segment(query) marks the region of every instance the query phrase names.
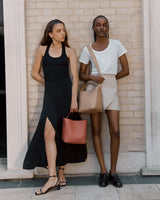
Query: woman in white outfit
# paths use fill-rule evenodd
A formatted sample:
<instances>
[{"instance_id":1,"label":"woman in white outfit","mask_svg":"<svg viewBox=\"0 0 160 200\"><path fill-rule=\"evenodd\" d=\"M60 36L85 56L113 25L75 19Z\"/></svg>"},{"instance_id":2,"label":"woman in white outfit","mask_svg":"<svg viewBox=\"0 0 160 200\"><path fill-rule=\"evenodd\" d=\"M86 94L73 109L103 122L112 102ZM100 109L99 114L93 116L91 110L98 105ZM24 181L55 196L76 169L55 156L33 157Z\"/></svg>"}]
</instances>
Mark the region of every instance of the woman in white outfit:
<instances>
[{"instance_id":1,"label":"woman in white outfit","mask_svg":"<svg viewBox=\"0 0 160 200\"><path fill-rule=\"evenodd\" d=\"M80 79L86 81L93 81L97 83L102 85L103 107L107 116L108 120L110 134L111 140L110 144L111 154L111 166L109 174L105 166L102 147L101 134L101 113L90 114L92 131L92 136L95 150L99 163L101 170L99 181L99 186L103 187L107 186L110 180L114 186L118 187L122 187L122 183L119 177L116 172L116 168L118 157L120 141L119 118L119 104L117 88L117 79L123 78L129 74L129 69L126 54L127 51L120 41L112 39L109 39L109 24L108 19L104 16L99 15L95 18L93 22L94 39L95 41L90 45L97 60L100 69L101 75L98 74L98 72L86 46L83 49L79 60L81 64L80 67ZM92 69L90 75L86 74L86 72L89 61L90 61L92 65ZM118 60L120 62L122 69L119 73L118 71ZM88 90L93 86L89 85Z\"/></svg>"}]
</instances>

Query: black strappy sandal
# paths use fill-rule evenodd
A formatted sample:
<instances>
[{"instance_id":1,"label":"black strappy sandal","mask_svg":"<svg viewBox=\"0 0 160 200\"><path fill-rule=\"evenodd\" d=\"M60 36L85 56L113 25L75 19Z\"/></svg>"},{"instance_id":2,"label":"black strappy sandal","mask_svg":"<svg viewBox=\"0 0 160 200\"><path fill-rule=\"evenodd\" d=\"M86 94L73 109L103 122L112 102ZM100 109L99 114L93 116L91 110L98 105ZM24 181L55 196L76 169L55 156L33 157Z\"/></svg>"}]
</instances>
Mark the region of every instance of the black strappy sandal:
<instances>
[{"instance_id":1,"label":"black strappy sandal","mask_svg":"<svg viewBox=\"0 0 160 200\"><path fill-rule=\"evenodd\" d=\"M65 181L59 181L60 187L63 187L67 185L67 182ZM61 167L60 166L58 170L63 170L65 169Z\"/></svg>"},{"instance_id":2,"label":"black strappy sandal","mask_svg":"<svg viewBox=\"0 0 160 200\"><path fill-rule=\"evenodd\" d=\"M56 183L54 186L53 186L49 188L44 192L43 193L42 189L40 189L40 193L35 192L35 195L41 195L45 194L51 190L58 189L56 190L60 190L60 184L58 179ZM53 176L48 176L51 177L57 177L57 175L51 175Z\"/></svg>"}]
</instances>

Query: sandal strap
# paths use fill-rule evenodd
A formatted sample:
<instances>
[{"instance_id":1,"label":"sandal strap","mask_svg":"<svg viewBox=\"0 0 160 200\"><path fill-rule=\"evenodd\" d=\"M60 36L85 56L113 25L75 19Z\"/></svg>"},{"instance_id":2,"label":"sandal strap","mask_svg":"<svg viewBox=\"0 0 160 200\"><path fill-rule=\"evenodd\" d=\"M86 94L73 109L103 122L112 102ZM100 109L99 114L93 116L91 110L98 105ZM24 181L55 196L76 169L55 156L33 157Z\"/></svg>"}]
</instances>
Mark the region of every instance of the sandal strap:
<instances>
[{"instance_id":1,"label":"sandal strap","mask_svg":"<svg viewBox=\"0 0 160 200\"><path fill-rule=\"evenodd\" d=\"M64 167L59 167L59 169L64 170Z\"/></svg>"},{"instance_id":2,"label":"sandal strap","mask_svg":"<svg viewBox=\"0 0 160 200\"><path fill-rule=\"evenodd\" d=\"M66 183L66 181L59 181L59 183Z\"/></svg>"},{"instance_id":3,"label":"sandal strap","mask_svg":"<svg viewBox=\"0 0 160 200\"><path fill-rule=\"evenodd\" d=\"M48 177L57 177L57 175L51 175Z\"/></svg>"}]
</instances>

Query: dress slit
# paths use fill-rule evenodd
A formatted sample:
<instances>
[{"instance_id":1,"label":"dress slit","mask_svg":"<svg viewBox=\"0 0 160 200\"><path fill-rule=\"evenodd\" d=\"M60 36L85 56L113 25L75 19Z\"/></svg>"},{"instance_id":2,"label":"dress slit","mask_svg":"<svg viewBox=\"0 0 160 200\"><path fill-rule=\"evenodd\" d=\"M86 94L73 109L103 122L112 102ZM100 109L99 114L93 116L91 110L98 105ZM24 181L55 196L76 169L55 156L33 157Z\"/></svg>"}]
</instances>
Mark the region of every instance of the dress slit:
<instances>
[{"instance_id":1,"label":"dress slit","mask_svg":"<svg viewBox=\"0 0 160 200\"><path fill-rule=\"evenodd\" d=\"M50 117L46 117L45 120L44 131L44 135L45 137L45 133L46 123L50 123L50 124L52 128L55 133L55 137L56 136L56 132L55 128L53 124L49 118ZM47 120L48 120L48 121L47 122Z\"/></svg>"}]
</instances>

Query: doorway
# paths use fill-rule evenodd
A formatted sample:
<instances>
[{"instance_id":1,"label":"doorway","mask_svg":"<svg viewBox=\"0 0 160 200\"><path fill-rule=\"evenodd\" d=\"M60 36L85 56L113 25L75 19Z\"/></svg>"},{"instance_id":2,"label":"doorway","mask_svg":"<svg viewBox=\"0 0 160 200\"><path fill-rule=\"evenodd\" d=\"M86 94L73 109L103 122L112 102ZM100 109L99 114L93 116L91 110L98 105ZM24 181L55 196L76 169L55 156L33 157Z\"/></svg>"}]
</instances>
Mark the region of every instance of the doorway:
<instances>
[{"instance_id":1,"label":"doorway","mask_svg":"<svg viewBox=\"0 0 160 200\"><path fill-rule=\"evenodd\" d=\"M7 157L7 153L6 136L6 97L5 80L5 63L4 46L4 35L3 18L3 2L4 1L0 0L0 60L1 58L0 65L0 158L4 158Z\"/></svg>"}]
</instances>

